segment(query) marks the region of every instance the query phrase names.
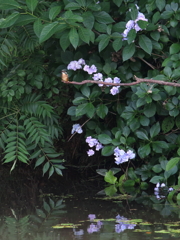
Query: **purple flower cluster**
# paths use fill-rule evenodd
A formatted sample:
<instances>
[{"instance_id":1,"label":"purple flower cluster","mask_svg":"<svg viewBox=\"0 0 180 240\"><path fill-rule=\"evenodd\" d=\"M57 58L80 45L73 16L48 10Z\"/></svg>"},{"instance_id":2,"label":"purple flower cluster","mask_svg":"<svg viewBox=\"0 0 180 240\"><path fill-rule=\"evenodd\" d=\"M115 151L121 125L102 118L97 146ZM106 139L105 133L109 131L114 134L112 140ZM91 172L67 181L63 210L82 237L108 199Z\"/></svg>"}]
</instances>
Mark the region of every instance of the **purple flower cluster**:
<instances>
[{"instance_id":1,"label":"purple flower cluster","mask_svg":"<svg viewBox=\"0 0 180 240\"><path fill-rule=\"evenodd\" d=\"M119 223L115 225L115 229L116 233L120 233L127 229L135 229L133 228L137 225L135 224L130 224L125 221L128 221L128 219L120 216L121 215L117 215L116 218L116 222Z\"/></svg>"},{"instance_id":2,"label":"purple flower cluster","mask_svg":"<svg viewBox=\"0 0 180 240\"><path fill-rule=\"evenodd\" d=\"M138 11L138 15L136 19L137 20L129 20L126 24L126 28L122 34L123 38L122 40L127 40L127 36L129 32L131 29L135 29L136 32L143 30L139 27L138 22L140 20L144 21L148 21L148 19L146 19L143 13L139 12ZM137 9L139 9L139 8L136 4Z\"/></svg>"},{"instance_id":3,"label":"purple flower cluster","mask_svg":"<svg viewBox=\"0 0 180 240\"><path fill-rule=\"evenodd\" d=\"M163 190L170 192L174 190L172 187L168 188L167 187L165 184L166 183L159 184L161 183L157 183L155 188L154 189L154 193L156 197L158 200L166 197L166 196L161 194ZM162 193L165 194L165 192Z\"/></svg>"},{"instance_id":4,"label":"purple flower cluster","mask_svg":"<svg viewBox=\"0 0 180 240\"><path fill-rule=\"evenodd\" d=\"M114 77L114 79L113 79L109 77L107 78L105 78L104 82L109 83L117 83L117 84L121 82L121 81L118 77ZM119 92L119 90L120 86L113 86L110 91L111 94L114 95L118 94ZM96 74L95 73L93 79L96 80L103 81L103 75L100 73ZM97 84L101 87L104 85L102 84ZM105 86L110 87L110 85L107 85Z\"/></svg>"},{"instance_id":5,"label":"purple flower cluster","mask_svg":"<svg viewBox=\"0 0 180 240\"><path fill-rule=\"evenodd\" d=\"M75 132L79 134L81 134L83 131L80 125L81 124L74 124L71 131L71 134L74 134Z\"/></svg>"},{"instance_id":6,"label":"purple flower cluster","mask_svg":"<svg viewBox=\"0 0 180 240\"><path fill-rule=\"evenodd\" d=\"M77 61L72 61L68 64L67 69L70 70L74 70L75 71L79 69L82 69L83 65L85 65L85 60L81 58L82 59L80 59Z\"/></svg>"},{"instance_id":7,"label":"purple flower cluster","mask_svg":"<svg viewBox=\"0 0 180 240\"><path fill-rule=\"evenodd\" d=\"M86 144L87 142L90 148L95 147L95 150L98 151L103 148L103 146L97 139L93 138L90 136L89 135L86 139ZM93 149L89 149L87 152L88 156L91 156L95 154L95 151Z\"/></svg>"},{"instance_id":8,"label":"purple flower cluster","mask_svg":"<svg viewBox=\"0 0 180 240\"><path fill-rule=\"evenodd\" d=\"M115 163L118 165L128 161L130 159L136 158L135 157L135 155L132 150L128 150L126 153L124 150L119 149L119 147L116 147L114 150L115 159Z\"/></svg>"},{"instance_id":9,"label":"purple flower cluster","mask_svg":"<svg viewBox=\"0 0 180 240\"><path fill-rule=\"evenodd\" d=\"M101 228L103 224L101 221L99 221L95 224L96 223L91 223L89 227L87 228L87 232L90 234L96 232L98 232ZM96 217L96 215L94 214L89 214L88 217L90 220L91 221L93 221Z\"/></svg>"}]
</instances>

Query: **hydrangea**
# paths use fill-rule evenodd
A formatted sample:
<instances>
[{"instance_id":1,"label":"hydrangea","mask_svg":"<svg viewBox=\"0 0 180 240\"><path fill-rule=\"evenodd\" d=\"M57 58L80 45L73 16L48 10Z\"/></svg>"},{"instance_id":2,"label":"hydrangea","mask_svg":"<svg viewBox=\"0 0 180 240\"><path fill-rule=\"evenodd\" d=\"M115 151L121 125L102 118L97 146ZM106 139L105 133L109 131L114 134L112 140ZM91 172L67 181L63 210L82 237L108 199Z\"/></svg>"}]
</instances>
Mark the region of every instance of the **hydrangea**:
<instances>
[{"instance_id":1,"label":"hydrangea","mask_svg":"<svg viewBox=\"0 0 180 240\"><path fill-rule=\"evenodd\" d=\"M68 64L67 69L70 70L74 70L75 71L79 69L82 69L82 65L85 65L85 60L81 58L82 59L80 59L77 61L72 61Z\"/></svg>"},{"instance_id":2,"label":"hydrangea","mask_svg":"<svg viewBox=\"0 0 180 240\"><path fill-rule=\"evenodd\" d=\"M87 74L91 74L97 72L97 67L94 65L93 65L90 67L89 65L85 65L83 69L85 71L89 73Z\"/></svg>"},{"instance_id":3,"label":"hydrangea","mask_svg":"<svg viewBox=\"0 0 180 240\"><path fill-rule=\"evenodd\" d=\"M71 134L74 134L75 132L79 134L81 134L83 131L80 125L81 124L74 124L71 131Z\"/></svg>"},{"instance_id":4,"label":"hydrangea","mask_svg":"<svg viewBox=\"0 0 180 240\"><path fill-rule=\"evenodd\" d=\"M119 93L119 86L115 87L117 86L113 86L110 91L111 94L114 95L115 95Z\"/></svg>"},{"instance_id":5,"label":"hydrangea","mask_svg":"<svg viewBox=\"0 0 180 240\"><path fill-rule=\"evenodd\" d=\"M114 149L115 163L118 165L128 161L130 159L131 159L135 158L135 154L130 150L129 149L126 153L125 151L120 149L117 147Z\"/></svg>"},{"instance_id":6,"label":"hydrangea","mask_svg":"<svg viewBox=\"0 0 180 240\"><path fill-rule=\"evenodd\" d=\"M98 80L102 80L103 79L103 75L101 73L97 73L93 75L92 79L98 81Z\"/></svg>"}]
</instances>

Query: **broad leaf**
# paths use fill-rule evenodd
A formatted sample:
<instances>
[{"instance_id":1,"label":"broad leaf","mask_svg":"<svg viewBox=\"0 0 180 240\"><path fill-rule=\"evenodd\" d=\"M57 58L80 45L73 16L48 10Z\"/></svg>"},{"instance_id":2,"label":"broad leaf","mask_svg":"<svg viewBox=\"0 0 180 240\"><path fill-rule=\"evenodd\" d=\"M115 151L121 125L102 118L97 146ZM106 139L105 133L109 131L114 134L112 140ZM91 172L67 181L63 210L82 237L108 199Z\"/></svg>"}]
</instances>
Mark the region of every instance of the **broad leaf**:
<instances>
[{"instance_id":1,"label":"broad leaf","mask_svg":"<svg viewBox=\"0 0 180 240\"><path fill-rule=\"evenodd\" d=\"M117 177L114 176L112 171L110 170L107 172L106 173L104 179L105 181L111 184L115 184L117 180Z\"/></svg>"},{"instance_id":2,"label":"broad leaf","mask_svg":"<svg viewBox=\"0 0 180 240\"><path fill-rule=\"evenodd\" d=\"M15 12L13 13L5 19L4 20L0 22L0 28L6 28L11 26L16 22L20 15L18 12Z\"/></svg>"},{"instance_id":3,"label":"broad leaf","mask_svg":"<svg viewBox=\"0 0 180 240\"><path fill-rule=\"evenodd\" d=\"M78 45L79 41L79 36L75 27L72 27L69 33L69 39L74 48L76 49Z\"/></svg>"},{"instance_id":4,"label":"broad leaf","mask_svg":"<svg viewBox=\"0 0 180 240\"><path fill-rule=\"evenodd\" d=\"M61 6L55 6L51 8L49 12L49 19L52 20L59 14L61 10Z\"/></svg>"},{"instance_id":5,"label":"broad leaf","mask_svg":"<svg viewBox=\"0 0 180 240\"><path fill-rule=\"evenodd\" d=\"M123 57L123 61L125 61L129 59L134 55L135 51L135 45L136 44L132 43L131 44L126 46L123 50L122 57Z\"/></svg>"},{"instance_id":6,"label":"broad leaf","mask_svg":"<svg viewBox=\"0 0 180 240\"><path fill-rule=\"evenodd\" d=\"M26 0L26 3L29 9L29 10L33 12L35 9L38 3L38 1L36 0Z\"/></svg>"},{"instance_id":7,"label":"broad leaf","mask_svg":"<svg viewBox=\"0 0 180 240\"><path fill-rule=\"evenodd\" d=\"M55 22L51 23L47 25L43 28L41 33L40 36L39 42L41 43L45 41L51 37L57 30L59 26L59 23L58 22Z\"/></svg>"},{"instance_id":8,"label":"broad leaf","mask_svg":"<svg viewBox=\"0 0 180 240\"><path fill-rule=\"evenodd\" d=\"M152 43L150 39L144 35L140 35L139 38L139 44L142 49L146 52L151 55L152 51Z\"/></svg>"},{"instance_id":9,"label":"broad leaf","mask_svg":"<svg viewBox=\"0 0 180 240\"><path fill-rule=\"evenodd\" d=\"M167 164L166 167L166 171L168 171L178 164L180 160L180 158L179 157L175 157L175 158L170 159Z\"/></svg>"}]
</instances>

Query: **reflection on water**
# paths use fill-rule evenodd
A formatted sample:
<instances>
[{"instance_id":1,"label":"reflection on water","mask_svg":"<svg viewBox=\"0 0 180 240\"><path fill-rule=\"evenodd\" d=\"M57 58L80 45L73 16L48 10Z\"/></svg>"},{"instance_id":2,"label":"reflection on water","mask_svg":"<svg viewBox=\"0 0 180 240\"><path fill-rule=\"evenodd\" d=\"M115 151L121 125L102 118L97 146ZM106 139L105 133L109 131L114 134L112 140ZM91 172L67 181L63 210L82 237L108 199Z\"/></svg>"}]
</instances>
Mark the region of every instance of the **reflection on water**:
<instances>
[{"instance_id":1,"label":"reflection on water","mask_svg":"<svg viewBox=\"0 0 180 240\"><path fill-rule=\"evenodd\" d=\"M52 194L52 190L45 189L48 194L39 194L38 188L33 194L33 198L29 198L30 194L26 192L29 190L32 194L32 188L28 188L26 183L25 190L21 189L21 194L9 194L10 190L1 193L0 222L0 240L22 240L73 240L71 239L94 240L96 239L101 240L132 240L175 239L179 239L180 235L180 210L178 206L171 205L164 199L159 201L154 195L150 196L144 192L141 196L131 193L131 198L121 200L117 198L106 201L98 198L94 191L91 195L81 190L78 194L74 194L70 196L66 195L62 197L56 193ZM33 187L35 183L33 180Z\"/></svg>"}]
</instances>

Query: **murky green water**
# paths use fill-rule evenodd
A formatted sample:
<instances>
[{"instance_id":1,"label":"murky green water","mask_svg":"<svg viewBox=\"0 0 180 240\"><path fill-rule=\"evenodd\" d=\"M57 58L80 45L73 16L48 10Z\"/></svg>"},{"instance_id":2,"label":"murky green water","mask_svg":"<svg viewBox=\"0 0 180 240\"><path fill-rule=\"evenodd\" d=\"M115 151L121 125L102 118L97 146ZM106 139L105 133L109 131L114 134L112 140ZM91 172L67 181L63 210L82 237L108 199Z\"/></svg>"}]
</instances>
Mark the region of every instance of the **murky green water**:
<instances>
[{"instance_id":1,"label":"murky green water","mask_svg":"<svg viewBox=\"0 0 180 240\"><path fill-rule=\"evenodd\" d=\"M99 195L92 194L89 197L87 191L86 193L80 192L79 194L69 195L62 197L51 194L51 195L38 195L36 205L33 210L30 203L27 202L27 210L28 214L24 214L20 206L10 207L8 215L2 215L0 225L0 239L5 240L21 239L36 240L61 240L82 239L89 240L94 239L121 240L168 239L180 239L180 224L179 215L180 211L179 207L170 205L164 200L159 202L155 197L146 195L138 197L134 200L130 198L122 200L116 198L116 200L101 200ZM30 210L28 207L29 203Z\"/></svg>"}]
</instances>

